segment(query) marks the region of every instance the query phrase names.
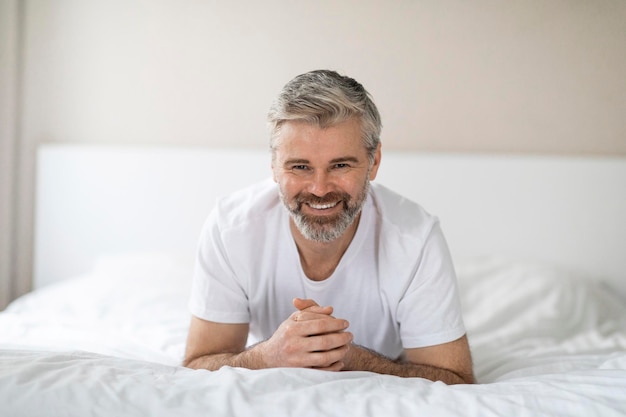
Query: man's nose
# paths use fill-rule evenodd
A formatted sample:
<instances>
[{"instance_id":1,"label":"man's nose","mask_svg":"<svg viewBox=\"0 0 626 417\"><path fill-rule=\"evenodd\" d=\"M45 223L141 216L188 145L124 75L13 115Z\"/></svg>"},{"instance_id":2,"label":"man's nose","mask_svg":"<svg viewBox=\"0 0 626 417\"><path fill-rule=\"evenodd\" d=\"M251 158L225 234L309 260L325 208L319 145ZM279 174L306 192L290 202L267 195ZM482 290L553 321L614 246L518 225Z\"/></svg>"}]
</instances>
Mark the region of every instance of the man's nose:
<instances>
[{"instance_id":1,"label":"man's nose","mask_svg":"<svg viewBox=\"0 0 626 417\"><path fill-rule=\"evenodd\" d=\"M333 190L333 184L332 179L329 174L326 170L316 170L311 178L311 180L308 189L310 193L319 197L323 197L325 195L329 192Z\"/></svg>"}]
</instances>

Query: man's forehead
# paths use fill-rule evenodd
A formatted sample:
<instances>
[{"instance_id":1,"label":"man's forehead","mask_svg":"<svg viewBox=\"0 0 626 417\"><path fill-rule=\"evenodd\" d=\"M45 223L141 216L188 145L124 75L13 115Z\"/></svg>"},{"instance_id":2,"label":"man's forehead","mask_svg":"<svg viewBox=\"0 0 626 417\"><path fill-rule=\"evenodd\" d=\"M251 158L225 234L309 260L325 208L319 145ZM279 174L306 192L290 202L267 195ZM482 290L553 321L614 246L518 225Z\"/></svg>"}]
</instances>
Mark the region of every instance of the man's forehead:
<instances>
[{"instance_id":1,"label":"man's forehead","mask_svg":"<svg viewBox=\"0 0 626 417\"><path fill-rule=\"evenodd\" d=\"M348 146L344 144L331 143L328 147L316 142L301 141L294 139L292 140L287 140L275 147L273 151L275 159L279 160L283 163L299 163L324 162L330 163L349 162L359 162L367 159L367 149L360 141L355 144L351 144Z\"/></svg>"},{"instance_id":2,"label":"man's forehead","mask_svg":"<svg viewBox=\"0 0 626 417\"><path fill-rule=\"evenodd\" d=\"M326 127L321 127L313 123L298 121L290 121L285 123L277 133L274 143L275 147L285 144L303 144L308 141L312 141L321 146L352 146L363 145L361 138L362 136L358 121L349 120L345 122L339 123Z\"/></svg>"}]
</instances>

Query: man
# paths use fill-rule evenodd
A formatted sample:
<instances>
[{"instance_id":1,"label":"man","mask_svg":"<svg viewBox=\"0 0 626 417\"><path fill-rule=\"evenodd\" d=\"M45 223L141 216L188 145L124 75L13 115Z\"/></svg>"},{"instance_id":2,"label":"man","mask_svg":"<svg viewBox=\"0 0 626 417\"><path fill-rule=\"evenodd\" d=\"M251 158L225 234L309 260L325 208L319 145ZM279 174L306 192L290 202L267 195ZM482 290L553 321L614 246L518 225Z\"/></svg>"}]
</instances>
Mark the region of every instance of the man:
<instances>
[{"instance_id":1,"label":"man","mask_svg":"<svg viewBox=\"0 0 626 417\"><path fill-rule=\"evenodd\" d=\"M474 381L470 354L457 295L455 273L438 221L418 206L378 184L372 184L381 163L380 116L367 91L356 80L323 69L303 74L288 82L269 111L273 178L220 200L204 226L200 242L190 306L192 317L184 363L188 367L214 370L226 365L254 369L274 367L305 367L331 371L358 370L456 383L470 383ZM263 341L247 347L249 334Z\"/></svg>"}]
</instances>

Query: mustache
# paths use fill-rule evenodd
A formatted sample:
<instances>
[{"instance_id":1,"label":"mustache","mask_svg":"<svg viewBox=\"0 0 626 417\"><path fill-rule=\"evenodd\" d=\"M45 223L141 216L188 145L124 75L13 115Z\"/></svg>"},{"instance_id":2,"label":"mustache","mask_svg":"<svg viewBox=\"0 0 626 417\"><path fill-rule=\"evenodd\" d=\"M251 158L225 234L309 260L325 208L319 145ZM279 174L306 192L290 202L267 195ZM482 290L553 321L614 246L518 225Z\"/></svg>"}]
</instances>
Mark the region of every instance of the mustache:
<instances>
[{"instance_id":1,"label":"mustache","mask_svg":"<svg viewBox=\"0 0 626 417\"><path fill-rule=\"evenodd\" d=\"M299 205L306 203L307 204L325 204L332 203L336 202L340 200L344 202L344 204L348 203L351 199L350 195L346 193L330 192L321 197L310 193L304 192L300 192L294 196L294 201Z\"/></svg>"}]
</instances>

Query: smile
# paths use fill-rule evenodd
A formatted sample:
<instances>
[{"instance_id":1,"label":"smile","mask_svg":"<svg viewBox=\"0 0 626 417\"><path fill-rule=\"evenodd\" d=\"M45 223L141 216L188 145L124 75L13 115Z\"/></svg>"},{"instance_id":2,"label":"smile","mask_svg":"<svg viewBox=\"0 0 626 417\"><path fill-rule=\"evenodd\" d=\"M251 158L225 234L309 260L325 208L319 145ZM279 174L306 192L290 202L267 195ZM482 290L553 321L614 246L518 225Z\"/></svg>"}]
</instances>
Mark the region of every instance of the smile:
<instances>
[{"instance_id":1,"label":"smile","mask_svg":"<svg viewBox=\"0 0 626 417\"><path fill-rule=\"evenodd\" d=\"M307 203L308 206L314 209L319 210L324 210L335 207L339 202L333 202L335 203L317 204Z\"/></svg>"}]
</instances>

